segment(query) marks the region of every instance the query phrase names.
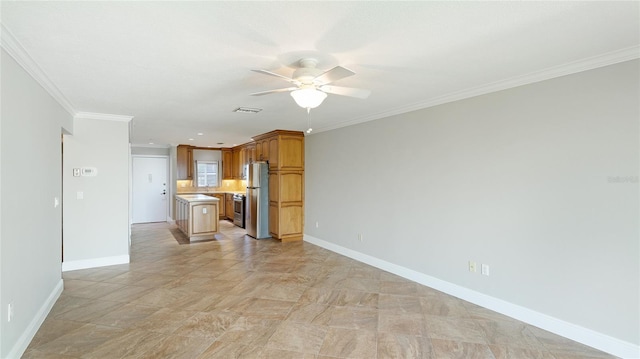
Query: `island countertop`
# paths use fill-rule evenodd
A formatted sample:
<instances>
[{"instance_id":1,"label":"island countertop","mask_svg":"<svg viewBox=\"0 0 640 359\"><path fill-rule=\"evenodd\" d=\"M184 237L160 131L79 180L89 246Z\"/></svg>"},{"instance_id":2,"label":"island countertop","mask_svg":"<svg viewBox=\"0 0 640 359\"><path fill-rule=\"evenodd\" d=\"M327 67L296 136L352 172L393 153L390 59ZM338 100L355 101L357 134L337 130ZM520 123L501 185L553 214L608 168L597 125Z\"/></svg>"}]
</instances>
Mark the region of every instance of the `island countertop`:
<instances>
[{"instance_id":1,"label":"island countertop","mask_svg":"<svg viewBox=\"0 0 640 359\"><path fill-rule=\"evenodd\" d=\"M179 198L184 200L188 202L219 202L219 199L214 197L202 194L185 194L181 195L176 195L176 198Z\"/></svg>"},{"instance_id":2,"label":"island countertop","mask_svg":"<svg viewBox=\"0 0 640 359\"><path fill-rule=\"evenodd\" d=\"M207 191L195 192L191 191L189 192L179 191L174 194L177 195L188 195L201 194L205 195L222 194L246 194L246 188L245 190L235 191L231 191L227 190L223 191Z\"/></svg>"}]
</instances>

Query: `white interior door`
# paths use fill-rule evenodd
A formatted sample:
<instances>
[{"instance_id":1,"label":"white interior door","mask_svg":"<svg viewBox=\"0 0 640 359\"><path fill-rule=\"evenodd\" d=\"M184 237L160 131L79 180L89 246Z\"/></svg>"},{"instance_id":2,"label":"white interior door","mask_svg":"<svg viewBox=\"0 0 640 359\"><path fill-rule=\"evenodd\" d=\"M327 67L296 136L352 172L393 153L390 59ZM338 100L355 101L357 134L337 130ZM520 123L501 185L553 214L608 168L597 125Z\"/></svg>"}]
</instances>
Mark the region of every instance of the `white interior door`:
<instances>
[{"instance_id":1,"label":"white interior door","mask_svg":"<svg viewBox=\"0 0 640 359\"><path fill-rule=\"evenodd\" d=\"M167 218L167 158L163 157L132 157L132 223L165 222Z\"/></svg>"}]
</instances>

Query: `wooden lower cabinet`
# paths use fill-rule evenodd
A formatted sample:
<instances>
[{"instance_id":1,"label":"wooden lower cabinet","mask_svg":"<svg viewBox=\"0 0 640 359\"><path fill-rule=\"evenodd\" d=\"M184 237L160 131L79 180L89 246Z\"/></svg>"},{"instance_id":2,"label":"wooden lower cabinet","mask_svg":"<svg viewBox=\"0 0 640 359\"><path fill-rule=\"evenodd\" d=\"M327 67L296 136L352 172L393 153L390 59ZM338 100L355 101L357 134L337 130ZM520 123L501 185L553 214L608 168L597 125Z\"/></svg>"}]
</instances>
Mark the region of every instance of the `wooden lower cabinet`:
<instances>
[{"instance_id":1,"label":"wooden lower cabinet","mask_svg":"<svg viewBox=\"0 0 640 359\"><path fill-rule=\"evenodd\" d=\"M300 171L270 171L269 178L270 218L269 222L271 235L275 238L285 241L295 241L302 240L303 236L304 212L304 204L303 200L304 196L304 172Z\"/></svg>"},{"instance_id":2,"label":"wooden lower cabinet","mask_svg":"<svg viewBox=\"0 0 640 359\"><path fill-rule=\"evenodd\" d=\"M302 240L303 232L302 234L303 226L303 207L300 205L295 204L291 205L282 205L279 212L279 226L280 238L284 241Z\"/></svg>"},{"instance_id":3,"label":"wooden lower cabinet","mask_svg":"<svg viewBox=\"0 0 640 359\"><path fill-rule=\"evenodd\" d=\"M272 237L278 239L282 239L278 236L280 235L279 224L279 208L277 202L270 201L269 210L269 230Z\"/></svg>"},{"instance_id":4,"label":"wooden lower cabinet","mask_svg":"<svg viewBox=\"0 0 640 359\"><path fill-rule=\"evenodd\" d=\"M178 195L176 198L176 223L179 229L190 239L207 239L214 238L215 234L219 232L219 221L218 214L220 205L218 200L202 195L189 195L191 196Z\"/></svg>"},{"instance_id":5,"label":"wooden lower cabinet","mask_svg":"<svg viewBox=\"0 0 640 359\"><path fill-rule=\"evenodd\" d=\"M218 206L217 204L196 204L191 206L192 232L193 235L199 235L208 233L213 232L219 232L218 224L219 222L218 218L215 218L216 211Z\"/></svg>"},{"instance_id":6,"label":"wooden lower cabinet","mask_svg":"<svg viewBox=\"0 0 640 359\"><path fill-rule=\"evenodd\" d=\"M176 197L175 208L175 222L181 231L185 233L188 232L188 220L189 204L187 201L177 198Z\"/></svg>"},{"instance_id":7,"label":"wooden lower cabinet","mask_svg":"<svg viewBox=\"0 0 640 359\"><path fill-rule=\"evenodd\" d=\"M226 217L225 193L217 193L208 195L219 199L219 218L221 219L225 219Z\"/></svg>"},{"instance_id":8,"label":"wooden lower cabinet","mask_svg":"<svg viewBox=\"0 0 640 359\"><path fill-rule=\"evenodd\" d=\"M225 214L227 219L234 220L234 202L233 197L235 196L231 193L226 193L225 196Z\"/></svg>"}]
</instances>

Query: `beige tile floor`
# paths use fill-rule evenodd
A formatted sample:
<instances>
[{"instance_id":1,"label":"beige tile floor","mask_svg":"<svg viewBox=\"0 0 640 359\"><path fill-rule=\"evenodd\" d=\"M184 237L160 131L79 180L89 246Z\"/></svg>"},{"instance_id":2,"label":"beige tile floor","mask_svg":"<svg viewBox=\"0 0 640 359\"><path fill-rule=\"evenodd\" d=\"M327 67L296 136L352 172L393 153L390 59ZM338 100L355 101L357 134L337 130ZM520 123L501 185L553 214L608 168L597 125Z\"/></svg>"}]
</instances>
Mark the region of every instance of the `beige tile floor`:
<instances>
[{"instance_id":1,"label":"beige tile floor","mask_svg":"<svg viewBox=\"0 0 640 359\"><path fill-rule=\"evenodd\" d=\"M63 273L65 289L22 358L367 358L513 358L568 359L613 357L585 346L307 243L282 243L272 240L255 240L245 236L243 230L223 220L222 232L216 241L179 245L170 230L176 227L165 223L133 225L131 264L67 272Z\"/></svg>"}]
</instances>

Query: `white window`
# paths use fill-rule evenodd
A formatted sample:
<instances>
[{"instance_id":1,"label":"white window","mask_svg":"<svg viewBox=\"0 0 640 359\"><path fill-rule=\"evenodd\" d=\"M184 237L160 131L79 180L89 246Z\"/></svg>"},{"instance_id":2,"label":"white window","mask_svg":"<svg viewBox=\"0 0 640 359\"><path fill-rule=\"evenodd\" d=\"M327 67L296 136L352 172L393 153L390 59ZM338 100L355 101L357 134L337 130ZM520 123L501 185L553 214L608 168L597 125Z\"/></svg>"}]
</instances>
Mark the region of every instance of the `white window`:
<instances>
[{"instance_id":1,"label":"white window","mask_svg":"<svg viewBox=\"0 0 640 359\"><path fill-rule=\"evenodd\" d=\"M197 187L219 187L219 170L218 161L196 161Z\"/></svg>"}]
</instances>

